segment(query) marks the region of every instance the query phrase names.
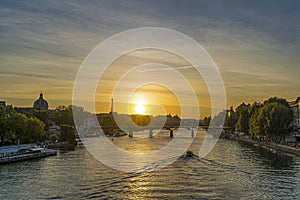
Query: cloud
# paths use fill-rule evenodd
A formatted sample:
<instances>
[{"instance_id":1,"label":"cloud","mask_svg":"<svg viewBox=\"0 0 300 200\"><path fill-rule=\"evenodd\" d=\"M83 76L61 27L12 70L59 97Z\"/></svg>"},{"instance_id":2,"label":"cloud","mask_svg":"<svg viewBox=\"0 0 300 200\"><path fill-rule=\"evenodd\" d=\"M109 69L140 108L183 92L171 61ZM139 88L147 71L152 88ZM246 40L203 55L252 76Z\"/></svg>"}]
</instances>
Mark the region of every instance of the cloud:
<instances>
[{"instance_id":1,"label":"cloud","mask_svg":"<svg viewBox=\"0 0 300 200\"><path fill-rule=\"evenodd\" d=\"M68 93L66 98L70 98L72 89L72 81L75 77L78 68L85 57L97 44L113 34L132 28L147 26L159 26L174 29L190 36L204 46L221 70L226 86L232 102L242 101L245 96L254 96L259 93L261 97L278 94L276 90L280 89L284 97L292 99L299 94L299 90L290 86L298 83L300 74L299 67L300 59L299 55L300 37L300 2L292 0L288 3L277 0L271 2L265 1L197 1L165 1L159 2L134 0L129 3L124 1L81 1L77 0L63 1L56 0L52 1L16 1L2 0L0 8L0 78L1 92L4 97L21 98L9 92L13 91L18 94L18 88L12 85L21 84L25 85L19 93L24 94L28 90L34 94L33 90L40 91L40 87L47 87L49 91L54 90L58 93ZM170 60L168 64L172 65L176 70L188 70L190 66ZM140 73L164 71L168 69L162 68L139 69ZM158 63L165 58L155 57ZM55 92L48 97L55 100ZM247 88L247 92L243 92L243 88ZM145 57L150 61L154 59Z\"/></svg>"},{"instance_id":2,"label":"cloud","mask_svg":"<svg viewBox=\"0 0 300 200\"><path fill-rule=\"evenodd\" d=\"M193 68L193 66L183 66L182 67L168 68L170 67L166 68L159 67L158 69L158 67L150 69L148 68L141 69L137 69L137 72L142 72L140 73L147 72L152 72L163 71L178 70Z\"/></svg>"}]
</instances>

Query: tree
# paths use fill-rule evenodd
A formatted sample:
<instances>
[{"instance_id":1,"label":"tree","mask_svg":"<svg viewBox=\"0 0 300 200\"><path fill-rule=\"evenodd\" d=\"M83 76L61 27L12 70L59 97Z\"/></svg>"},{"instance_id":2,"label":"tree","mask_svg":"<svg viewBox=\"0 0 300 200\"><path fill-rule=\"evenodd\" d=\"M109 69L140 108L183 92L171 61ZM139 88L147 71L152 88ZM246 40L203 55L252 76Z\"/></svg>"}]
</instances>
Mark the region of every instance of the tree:
<instances>
[{"instance_id":1,"label":"tree","mask_svg":"<svg viewBox=\"0 0 300 200\"><path fill-rule=\"evenodd\" d=\"M249 130L250 110L249 112L250 104L246 105L245 103L241 103L236 109L236 127L237 131L247 134L248 134Z\"/></svg>"},{"instance_id":2,"label":"tree","mask_svg":"<svg viewBox=\"0 0 300 200\"><path fill-rule=\"evenodd\" d=\"M26 113L26 115L29 119L31 116L31 118L35 117L41 121L45 124L45 130L46 132L49 128L49 124L50 124L48 112L44 110L34 110L36 109L29 111L31 112Z\"/></svg>"},{"instance_id":3,"label":"tree","mask_svg":"<svg viewBox=\"0 0 300 200\"><path fill-rule=\"evenodd\" d=\"M204 124L204 126L209 126L211 120L211 116L207 116L209 117L205 117L203 122Z\"/></svg>"},{"instance_id":4,"label":"tree","mask_svg":"<svg viewBox=\"0 0 300 200\"><path fill-rule=\"evenodd\" d=\"M54 143L58 141L59 139L58 135L57 134L54 134L50 135L49 139Z\"/></svg>"},{"instance_id":5,"label":"tree","mask_svg":"<svg viewBox=\"0 0 300 200\"><path fill-rule=\"evenodd\" d=\"M215 116L213 116L210 122L213 127L219 127L224 126L224 124L226 116L226 110L224 110Z\"/></svg>"},{"instance_id":6,"label":"tree","mask_svg":"<svg viewBox=\"0 0 300 200\"><path fill-rule=\"evenodd\" d=\"M283 98L274 97L270 97L269 99L264 102L264 105L268 103L278 103L283 105L289 108L290 108L290 106L287 100Z\"/></svg>"},{"instance_id":7,"label":"tree","mask_svg":"<svg viewBox=\"0 0 300 200\"><path fill-rule=\"evenodd\" d=\"M0 106L0 141L1 139L0 144L3 145L4 145L5 137L10 131L11 127L10 129L11 122L10 124L11 115L12 116L16 113L13 109L9 108L5 108Z\"/></svg>"},{"instance_id":8,"label":"tree","mask_svg":"<svg viewBox=\"0 0 300 200\"><path fill-rule=\"evenodd\" d=\"M108 115L103 118L103 120L100 125L101 125L101 127L104 133L107 135L113 136L115 132L117 132L121 131L115 120L113 115Z\"/></svg>"},{"instance_id":9,"label":"tree","mask_svg":"<svg viewBox=\"0 0 300 200\"><path fill-rule=\"evenodd\" d=\"M164 127L168 128L173 127L179 127L180 125L181 120L177 115L173 116L170 114L168 114L166 118L166 120L164 126Z\"/></svg>"},{"instance_id":10,"label":"tree","mask_svg":"<svg viewBox=\"0 0 300 200\"><path fill-rule=\"evenodd\" d=\"M25 143L31 143L42 142L46 139L46 135L44 129L45 124L43 122L36 118L28 118L26 124L26 128L24 137Z\"/></svg>"},{"instance_id":11,"label":"tree","mask_svg":"<svg viewBox=\"0 0 300 200\"><path fill-rule=\"evenodd\" d=\"M134 124L141 127L149 125L151 122L150 116L146 115L132 115L130 116L131 120L135 123Z\"/></svg>"},{"instance_id":12,"label":"tree","mask_svg":"<svg viewBox=\"0 0 300 200\"><path fill-rule=\"evenodd\" d=\"M17 144L18 139L22 143L30 143L41 142L45 141L46 137L45 131L44 130L45 124L37 118L33 117L28 118L26 115L18 113L14 110L10 108L6 108L0 107L0 134L1 144L3 145L6 140L6 144Z\"/></svg>"},{"instance_id":13,"label":"tree","mask_svg":"<svg viewBox=\"0 0 300 200\"><path fill-rule=\"evenodd\" d=\"M21 142L26 141L26 138L24 137L26 132L26 124L28 119L26 116L26 115L19 113L15 113L11 118L9 122L10 123L11 135L11 139L13 144L15 144L18 140Z\"/></svg>"},{"instance_id":14,"label":"tree","mask_svg":"<svg viewBox=\"0 0 300 200\"><path fill-rule=\"evenodd\" d=\"M262 109L261 107L253 111L253 113L250 118L249 123L249 130L252 136L253 137L260 138L264 133L264 128L263 123L264 125L264 119Z\"/></svg>"},{"instance_id":15,"label":"tree","mask_svg":"<svg viewBox=\"0 0 300 200\"><path fill-rule=\"evenodd\" d=\"M266 119L265 120L264 127L265 133L277 142L285 140L286 135L287 135L290 130L291 126L291 123L293 119L293 114L290 108L286 106L287 105L281 103L275 102L269 103L269 102L265 104L263 108L263 112L265 112Z\"/></svg>"},{"instance_id":16,"label":"tree","mask_svg":"<svg viewBox=\"0 0 300 200\"><path fill-rule=\"evenodd\" d=\"M255 111L256 112L261 106L262 108L263 104L256 102L254 102L249 108L249 117L251 117Z\"/></svg>"},{"instance_id":17,"label":"tree","mask_svg":"<svg viewBox=\"0 0 300 200\"><path fill-rule=\"evenodd\" d=\"M72 117L74 118L74 122L75 121L77 126L79 126L83 125L86 120L87 116L88 118L88 113L83 107L74 105L70 105L69 107L71 108L72 112Z\"/></svg>"},{"instance_id":18,"label":"tree","mask_svg":"<svg viewBox=\"0 0 300 200\"><path fill-rule=\"evenodd\" d=\"M291 109L286 100L281 98L273 97L265 101L263 105L256 105L252 106L252 110L249 110L254 113L251 116L249 123L250 131L253 135L257 137L266 136L267 139L276 142L282 142L285 138L287 134L290 130L293 118L293 114Z\"/></svg>"},{"instance_id":19,"label":"tree","mask_svg":"<svg viewBox=\"0 0 300 200\"><path fill-rule=\"evenodd\" d=\"M60 106L55 109L54 118L53 116L53 121L58 125L66 124L70 126L74 126L74 122L72 112L72 107L71 105L67 107L63 106Z\"/></svg>"},{"instance_id":20,"label":"tree","mask_svg":"<svg viewBox=\"0 0 300 200\"><path fill-rule=\"evenodd\" d=\"M75 130L72 126L65 124L64 124L59 127L61 127L61 131L60 140L62 142L69 142L67 143L75 146L76 146L77 142L76 141Z\"/></svg>"},{"instance_id":21,"label":"tree","mask_svg":"<svg viewBox=\"0 0 300 200\"><path fill-rule=\"evenodd\" d=\"M62 106L57 107L54 114L53 119L54 122L58 125L66 124L70 126L75 126L73 116L73 111L76 111L74 112L76 115L76 123L78 123L78 125L82 125L84 123L87 116L87 112L83 108L79 106L69 105L68 107Z\"/></svg>"},{"instance_id":22,"label":"tree","mask_svg":"<svg viewBox=\"0 0 300 200\"><path fill-rule=\"evenodd\" d=\"M231 109L226 111L226 115L225 119L224 126L227 126L231 128L228 130L233 131L234 131L236 122L236 118L235 113L232 106L231 108L230 106L230 108Z\"/></svg>"}]
</instances>

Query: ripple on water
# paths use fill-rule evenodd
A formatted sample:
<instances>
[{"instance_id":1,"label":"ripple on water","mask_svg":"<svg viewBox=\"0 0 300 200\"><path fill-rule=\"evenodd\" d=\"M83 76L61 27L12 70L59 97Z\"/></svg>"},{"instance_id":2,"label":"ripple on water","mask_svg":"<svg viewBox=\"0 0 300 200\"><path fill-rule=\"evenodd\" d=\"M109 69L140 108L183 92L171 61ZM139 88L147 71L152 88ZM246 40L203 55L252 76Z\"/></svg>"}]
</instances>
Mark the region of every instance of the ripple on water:
<instances>
[{"instance_id":1,"label":"ripple on water","mask_svg":"<svg viewBox=\"0 0 300 200\"><path fill-rule=\"evenodd\" d=\"M179 159L167 167L148 173L124 173L108 168L93 158L85 148L78 148L74 151L60 152L54 157L23 162L0 166L0 199L117 199L241 199L297 199L300 194L300 159L296 157L269 152L258 148L240 144L234 141L220 140L212 151L205 159ZM161 147L161 142L153 137L149 149L156 149L156 144ZM198 151L201 141L195 141L191 148L194 152ZM119 138L115 140L119 145L128 142L129 138ZM138 148L142 145L133 145L143 140L135 140L130 143L130 148Z\"/></svg>"}]
</instances>

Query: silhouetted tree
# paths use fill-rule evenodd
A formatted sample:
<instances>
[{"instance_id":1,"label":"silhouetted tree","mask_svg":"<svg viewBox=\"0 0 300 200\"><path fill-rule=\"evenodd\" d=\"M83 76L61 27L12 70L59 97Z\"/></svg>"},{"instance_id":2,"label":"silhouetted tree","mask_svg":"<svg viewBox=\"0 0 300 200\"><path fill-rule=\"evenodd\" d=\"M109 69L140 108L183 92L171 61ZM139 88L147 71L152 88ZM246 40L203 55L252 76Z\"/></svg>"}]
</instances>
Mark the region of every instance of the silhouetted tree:
<instances>
[{"instance_id":1,"label":"silhouetted tree","mask_svg":"<svg viewBox=\"0 0 300 200\"><path fill-rule=\"evenodd\" d=\"M249 112L250 104L246 105L244 102L237 107L235 112L236 114L236 118L237 122L236 123L236 127L237 131L242 132L248 134L249 130L250 110Z\"/></svg>"},{"instance_id":2,"label":"silhouetted tree","mask_svg":"<svg viewBox=\"0 0 300 200\"><path fill-rule=\"evenodd\" d=\"M67 124L63 124L60 126L61 128L60 141L63 142L69 142L67 143L75 146L76 146L77 142L76 143L76 138L75 134L76 132L74 128L74 127L71 126Z\"/></svg>"},{"instance_id":3,"label":"silhouetted tree","mask_svg":"<svg viewBox=\"0 0 300 200\"><path fill-rule=\"evenodd\" d=\"M76 115L76 119L77 125L81 125L84 123L87 116L87 112L81 107L72 105L67 106L69 107L62 106L58 106L56 109L52 120L58 125L66 124L74 127L75 126L73 116L73 110L75 110Z\"/></svg>"},{"instance_id":4,"label":"silhouetted tree","mask_svg":"<svg viewBox=\"0 0 300 200\"><path fill-rule=\"evenodd\" d=\"M204 126L209 126L211 120L211 116L207 116L209 117L205 117L203 122L204 124Z\"/></svg>"}]
</instances>

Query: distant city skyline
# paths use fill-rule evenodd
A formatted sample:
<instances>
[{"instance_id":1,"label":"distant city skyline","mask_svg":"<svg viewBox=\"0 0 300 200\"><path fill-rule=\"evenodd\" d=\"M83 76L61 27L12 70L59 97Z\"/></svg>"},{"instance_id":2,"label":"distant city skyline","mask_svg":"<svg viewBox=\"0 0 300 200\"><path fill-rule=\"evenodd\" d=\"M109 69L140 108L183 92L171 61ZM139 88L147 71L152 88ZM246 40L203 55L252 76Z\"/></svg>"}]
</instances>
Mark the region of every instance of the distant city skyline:
<instances>
[{"instance_id":1,"label":"distant city skyline","mask_svg":"<svg viewBox=\"0 0 300 200\"><path fill-rule=\"evenodd\" d=\"M188 35L201 44L208 52L218 67L223 78L227 95L227 106L237 106L243 102L247 103L260 102L270 97L275 96L285 98L290 101L299 96L300 58L299 54L300 38L300 2L292 0L288 2L276 0L271 2L267 1L188 1L156 1L97 1L90 3L75 0L67 1L42 1L37 3L30 1L2 1L0 5L0 92L0 99L16 106L25 107L32 106L34 101L42 90L49 104L49 108L53 109L58 106L72 104L72 90L75 77L81 63L91 50L98 44L112 35L133 28L149 26L163 27L176 30ZM148 95L149 106L161 104L167 113L178 113L178 104L174 99L174 94L161 87L154 86L150 88L142 88L139 92L144 95L145 103ZM189 67L183 62L168 55L157 56L158 52L152 52L152 58L138 53L132 54L115 64L122 66L126 64L139 63L136 56L145 61L160 61L188 74L188 78L198 84L199 80L194 79ZM110 100L112 96L112 87L115 82L114 77L107 76L104 85L98 88L96 96L96 102L97 112L108 112L110 108ZM197 93L200 104L201 117L209 115L210 101L205 85L200 81ZM123 100L115 99L116 105L116 112L124 112L117 104L124 105ZM148 73L142 70L137 70L132 74L142 77ZM126 81L126 87L123 91L131 87L130 83ZM159 74L161 73L148 70L149 74Z\"/></svg>"}]
</instances>

